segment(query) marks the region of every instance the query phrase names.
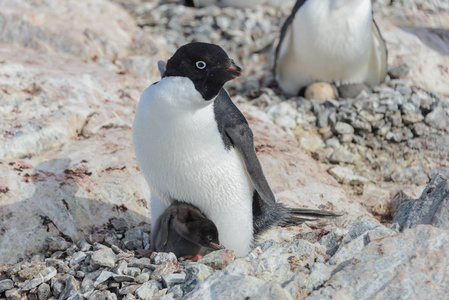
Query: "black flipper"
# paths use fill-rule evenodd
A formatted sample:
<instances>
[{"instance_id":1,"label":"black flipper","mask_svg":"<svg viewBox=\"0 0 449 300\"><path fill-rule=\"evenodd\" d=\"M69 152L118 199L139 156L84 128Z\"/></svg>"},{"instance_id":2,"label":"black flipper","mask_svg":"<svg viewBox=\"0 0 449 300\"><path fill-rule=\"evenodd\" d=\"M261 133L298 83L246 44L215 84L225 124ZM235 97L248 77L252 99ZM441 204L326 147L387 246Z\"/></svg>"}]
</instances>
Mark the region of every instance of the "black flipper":
<instances>
[{"instance_id":1,"label":"black flipper","mask_svg":"<svg viewBox=\"0 0 449 300\"><path fill-rule=\"evenodd\" d=\"M280 49L282 43L285 37L288 28L292 22L296 14L296 13L299 9L306 1L307 0L298 0L293 8L291 13L284 23L281 29L280 37L279 42L276 48L275 53L275 59L274 72L276 72L276 71L278 56Z\"/></svg>"},{"instance_id":2,"label":"black flipper","mask_svg":"<svg viewBox=\"0 0 449 300\"><path fill-rule=\"evenodd\" d=\"M214 111L219 130L226 149L233 147L238 150L241 155L248 173L255 188L253 199L253 222L255 234L260 233L274 225L281 224L295 225L320 218L332 218L340 215L327 211L308 209L294 209L286 207L284 204L276 202L274 195L265 177L260 163L256 154L254 145L253 134L244 116L233 103L226 91L222 88L214 103Z\"/></svg>"}]
</instances>

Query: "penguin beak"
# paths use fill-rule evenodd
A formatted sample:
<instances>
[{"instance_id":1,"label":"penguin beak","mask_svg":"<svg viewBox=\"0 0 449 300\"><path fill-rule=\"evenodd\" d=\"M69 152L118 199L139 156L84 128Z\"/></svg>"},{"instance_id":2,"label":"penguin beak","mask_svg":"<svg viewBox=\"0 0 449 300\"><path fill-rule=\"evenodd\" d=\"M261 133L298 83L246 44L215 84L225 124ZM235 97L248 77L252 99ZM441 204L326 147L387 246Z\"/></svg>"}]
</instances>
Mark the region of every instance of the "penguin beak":
<instances>
[{"instance_id":1,"label":"penguin beak","mask_svg":"<svg viewBox=\"0 0 449 300\"><path fill-rule=\"evenodd\" d=\"M227 68L226 69L230 75L234 78L240 77L243 73L242 69L238 66L232 61L231 60L231 65Z\"/></svg>"},{"instance_id":2,"label":"penguin beak","mask_svg":"<svg viewBox=\"0 0 449 300\"><path fill-rule=\"evenodd\" d=\"M216 249L214 250L218 250L225 249L225 248L221 243L219 244L212 242L210 244L211 248Z\"/></svg>"}]
</instances>

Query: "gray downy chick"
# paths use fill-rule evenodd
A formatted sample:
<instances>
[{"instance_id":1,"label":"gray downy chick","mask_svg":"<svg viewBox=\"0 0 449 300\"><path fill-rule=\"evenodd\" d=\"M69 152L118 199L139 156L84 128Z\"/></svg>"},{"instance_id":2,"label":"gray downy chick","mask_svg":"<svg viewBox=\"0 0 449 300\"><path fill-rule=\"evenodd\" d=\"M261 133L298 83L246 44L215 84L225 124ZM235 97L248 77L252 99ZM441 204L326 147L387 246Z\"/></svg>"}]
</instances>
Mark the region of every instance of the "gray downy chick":
<instances>
[{"instance_id":1,"label":"gray downy chick","mask_svg":"<svg viewBox=\"0 0 449 300\"><path fill-rule=\"evenodd\" d=\"M153 251L160 252L172 252L178 257L184 257L188 259L195 260L215 250L224 249L224 247L220 244L218 231L214 223L209 219L197 208L193 205L177 201L174 201L157 220L152 234L151 245Z\"/></svg>"}]
</instances>

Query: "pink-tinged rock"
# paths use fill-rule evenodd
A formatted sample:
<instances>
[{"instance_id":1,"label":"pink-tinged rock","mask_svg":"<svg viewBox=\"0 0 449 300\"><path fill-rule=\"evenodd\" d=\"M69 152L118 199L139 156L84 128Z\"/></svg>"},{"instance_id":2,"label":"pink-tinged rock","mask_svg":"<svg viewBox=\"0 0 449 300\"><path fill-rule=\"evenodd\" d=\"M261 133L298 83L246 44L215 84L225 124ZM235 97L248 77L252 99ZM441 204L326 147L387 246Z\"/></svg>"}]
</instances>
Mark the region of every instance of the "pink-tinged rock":
<instances>
[{"instance_id":1,"label":"pink-tinged rock","mask_svg":"<svg viewBox=\"0 0 449 300\"><path fill-rule=\"evenodd\" d=\"M410 68L408 77L416 84L438 93L445 94L449 93L449 55L449 46L447 42L444 42L444 31L436 28L427 28L423 26L416 26L411 18L408 22L400 21L392 21L390 17L377 17L376 20L380 28L383 38L385 39L388 51L388 63L392 68L405 62ZM427 25L430 18L428 13L425 17ZM449 25L446 15L445 27ZM420 14L416 10L414 14Z\"/></svg>"}]
</instances>

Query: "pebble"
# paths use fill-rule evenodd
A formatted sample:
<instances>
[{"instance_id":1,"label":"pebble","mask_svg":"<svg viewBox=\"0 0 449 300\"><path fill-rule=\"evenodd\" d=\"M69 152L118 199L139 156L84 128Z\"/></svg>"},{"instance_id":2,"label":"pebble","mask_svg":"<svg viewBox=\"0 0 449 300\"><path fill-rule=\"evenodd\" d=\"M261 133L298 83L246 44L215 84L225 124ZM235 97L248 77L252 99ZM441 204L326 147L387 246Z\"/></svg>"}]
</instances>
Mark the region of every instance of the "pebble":
<instances>
[{"instance_id":1,"label":"pebble","mask_svg":"<svg viewBox=\"0 0 449 300\"><path fill-rule=\"evenodd\" d=\"M166 288L170 288L176 285L183 283L186 277L186 276L185 272L184 274L166 274L161 276L162 278L162 282Z\"/></svg>"},{"instance_id":2,"label":"pebble","mask_svg":"<svg viewBox=\"0 0 449 300\"><path fill-rule=\"evenodd\" d=\"M116 258L116 256L112 249L108 248L104 248L94 252L91 257L92 260L91 263L94 266L102 266L112 268L115 266Z\"/></svg>"},{"instance_id":3,"label":"pebble","mask_svg":"<svg viewBox=\"0 0 449 300\"><path fill-rule=\"evenodd\" d=\"M214 270L210 267L203 264L197 263L187 267L184 271L186 275L183 290L185 294L193 290L196 285L204 280L212 274Z\"/></svg>"},{"instance_id":4,"label":"pebble","mask_svg":"<svg viewBox=\"0 0 449 300\"><path fill-rule=\"evenodd\" d=\"M77 265L78 265L88 256L83 252L79 251L79 252L74 253L71 259L69 264L71 267Z\"/></svg>"},{"instance_id":5,"label":"pebble","mask_svg":"<svg viewBox=\"0 0 449 300\"><path fill-rule=\"evenodd\" d=\"M332 163L347 163L351 164L354 163L354 155L349 151L341 147L336 149L335 149L329 158L329 161Z\"/></svg>"},{"instance_id":6,"label":"pebble","mask_svg":"<svg viewBox=\"0 0 449 300\"><path fill-rule=\"evenodd\" d=\"M22 287L22 291L27 291L32 289L36 287L42 283L47 281L49 280L57 274L57 270L53 267L48 267L43 270L35 277L29 281L25 283Z\"/></svg>"},{"instance_id":7,"label":"pebble","mask_svg":"<svg viewBox=\"0 0 449 300\"><path fill-rule=\"evenodd\" d=\"M5 292L6 299L9 300L20 300L21 298L21 294L20 294L18 289L10 289Z\"/></svg>"},{"instance_id":8,"label":"pebble","mask_svg":"<svg viewBox=\"0 0 449 300\"><path fill-rule=\"evenodd\" d=\"M0 293L1 293L7 290L12 289L14 285L13 281L9 279L4 279L6 280L1 280L0 283Z\"/></svg>"},{"instance_id":9,"label":"pebble","mask_svg":"<svg viewBox=\"0 0 449 300\"><path fill-rule=\"evenodd\" d=\"M37 292L39 300L47 300L51 295L51 290L50 285L46 283L42 283L38 288Z\"/></svg>"},{"instance_id":10,"label":"pebble","mask_svg":"<svg viewBox=\"0 0 449 300\"><path fill-rule=\"evenodd\" d=\"M73 276L69 275L66 278L65 282L65 286L58 298L58 300L65 300L72 296L75 297L74 295L77 294L80 290L80 284ZM77 299L79 298L75 298L73 299ZM81 298L82 300L82 295Z\"/></svg>"},{"instance_id":11,"label":"pebble","mask_svg":"<svg viewBox=\"0 0 449 300\"><path fill-rule=\"evenodd\" d=\"M211 267L215 269L221 270L225 268L228 264L236 259L236 257L233 250L223 249L222 250L214 251L208 254L198 261L198 262Z\"/></svg>"}]
</instances>

